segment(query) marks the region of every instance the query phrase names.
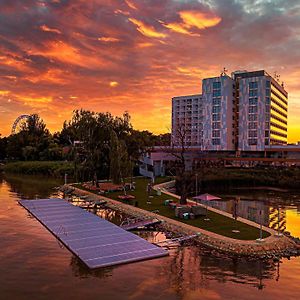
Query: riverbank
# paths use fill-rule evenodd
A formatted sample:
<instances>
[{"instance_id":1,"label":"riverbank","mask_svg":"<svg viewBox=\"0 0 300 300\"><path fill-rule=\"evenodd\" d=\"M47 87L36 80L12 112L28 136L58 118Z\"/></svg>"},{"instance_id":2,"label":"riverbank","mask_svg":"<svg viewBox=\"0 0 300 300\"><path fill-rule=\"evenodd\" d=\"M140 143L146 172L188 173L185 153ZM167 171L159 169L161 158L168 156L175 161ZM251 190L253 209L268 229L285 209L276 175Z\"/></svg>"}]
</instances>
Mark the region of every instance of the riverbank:
<instances>
[{"instance_id":1,"label":"riverbank","mask_svg":"<svg viewBox=\"0 0 300 300\"><path fill-rule=\"evenodd\" d=\"M198 236L195 240L195 242L228 255L254 257L269 257L270 255L281 256L289 256L297 254L297 245L290 238L283 236L277 237L272 229L268 228L263 228L271 235L264 239L264 242L260 243L255 240L244 240L236 239L222 235L182 222L178 220L137 207L132 206L114 199L98 195L92 192L76 187L74 191L74 195L81 196L85 195L94 200L103 200L107 201L107 206L112 209L131 216L133 217L146 218L157 218L163 221L163 226L166 231L181 235L186 235L197 234ZM251 227L255 230L256 228Z\"/></svg>"},{"instance_id":2,"label":"riverbank","mask_svg":"<svg viewBox=\"0 0 300 300\"><path fill-rule=\"evenodd\" d=\"M72 162L60 161L18 161L16 162L8 162L2 166L2 170L6 173L16 174L37 175L44 175L56 177L63 177L66 172L69 176L73 176L74 170L74 165Z\"/></svg>"}]
</instances>

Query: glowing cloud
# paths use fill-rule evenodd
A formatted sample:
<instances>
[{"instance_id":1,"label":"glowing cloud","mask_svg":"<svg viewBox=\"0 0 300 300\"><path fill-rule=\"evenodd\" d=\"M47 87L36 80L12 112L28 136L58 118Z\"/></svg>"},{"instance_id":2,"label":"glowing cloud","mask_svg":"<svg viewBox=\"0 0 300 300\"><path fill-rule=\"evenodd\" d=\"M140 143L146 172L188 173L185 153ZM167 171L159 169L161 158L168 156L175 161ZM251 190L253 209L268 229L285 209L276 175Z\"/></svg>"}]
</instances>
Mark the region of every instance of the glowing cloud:
<instances>
[{"instance_id":1,"label":"glowing cloud","mask_svg":"<svg viewBox=\"0 0 300 300\"><path fill-rule=\"evenodd\" d=\"M164 24L162 23L165 27L175 32L176 32L193 36L200 36L199 34L190 32L186 27L185 24L175 23Z\"/></svg>"},{"instance_id":2,"label":"glowing cloud","mask_svg":"<svg viewBox=\"0 0 300 300\"><path fill-rule=\"evenodd\" d=\"M213 15L197 11L183 11L179 13L179 14L184 23L187 28L195 27L199 29L203 29L215 26L220 23L221 19L220 17Z\"/></svg>"},{"instance_id":3,"label":"glowing cloud","mask_svg":"<svg viewBox=\"0 0 300 300\"><path fill-rule=\"evenodd\" d=\"M183 22L178 23L173 23L165 24L161 22L165 27L175 32L176 32L193 36L200 36L198 35L200 34L191 32L190 29L194 28L202 30L211 27L215 26L220 23L221 19L221 18L215 15L210 14L198 11L182 11L178 13L182 21Z\"/></svg>"},{"instance_id":4,"label":"glowing cloud","mask_svg":"<svg viewBox=\"0 0 300 300\"><path fill-rule=\"evenodd\" d=\"M97 39L99 40L99 41L108 43L111 42L119 42L120 40L120 39L112 37L101 37Z\"/></svg>"},{"instance_id":5,"label":"glowing cloud","mask_svg":"<svg viewBox=\"0 0 300 300\"><path fill-rule=\"evenodd\" d=\"M119 84L119 83L115 81L112 81L109 83L110 87L114 87L113 88L118 86Z\"/></svg>"},{"instance_id":6,"label":"glowing cloud","mask_svg":"<svg viewBox=\"0 0 300 300\"><path fill-rule=\"evenodd\" d=\"M57 29L48 27L47 25L43 25L41 26L40 27L40 28L42 31L55 33L60 34L61 34L61 31Z\"/></svg>"},{"instance_id":7,"label":"glowing cloud","mask_svg":"<svg viewBox=\"0 0 300 300\"><path fill-rule=\"evenodd\" d=\"M130 0L125 0L125 1L128 6L129 7L134 10L137 10L137 8L134 3Z\"/></svg>"},{"instance_id":8,"label":"glowing cloud","mask_svg":"<svg viewBox=\"0 0 300 300\"><path fill-rule=\"evenodd\" d=\"M11 91L5 90L0 90L0 96L7 96L10 92Z\"/></svg>"},{"instance_id":9,"label":"glowing cloud","mask_svg":"<svg viewBox=\"0 0 300 300\"><path fill-rule=\"evenodd\" d=\"M157 31L151 26L145 25L143 22L133 18L129 18L128 20L133 23L133 24L137 26L137 30L142 34L148 37L155 38L165 38L167 35L163 33Z\"/></svg>"}]
</instances>

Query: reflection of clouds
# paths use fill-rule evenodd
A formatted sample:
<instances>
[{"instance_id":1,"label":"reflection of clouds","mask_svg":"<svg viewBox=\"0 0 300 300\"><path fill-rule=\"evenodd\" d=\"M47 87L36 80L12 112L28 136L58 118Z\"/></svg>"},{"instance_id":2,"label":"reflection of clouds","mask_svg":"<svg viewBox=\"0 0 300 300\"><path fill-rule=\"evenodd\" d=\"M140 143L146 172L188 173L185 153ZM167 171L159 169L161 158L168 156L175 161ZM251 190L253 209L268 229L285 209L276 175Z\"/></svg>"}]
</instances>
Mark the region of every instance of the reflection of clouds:
<instances>
[{"instance_id":1,"label":"reflection of clouds","mask_svg":"<svg viewBox=\"0 0 300 300\"><path fill-rule=\"evenodd\" d=\"M272 262L249 261L245 259L231 259L224 257L218 257L210 250L205 248L192 246L180 247L172 250L169 257L162 258L95 270L90 270L78 259L71 254L66 248L61 249L53 236L34 219L29 219L23 209L17 205L16 201L19 197L14 190L25 196L31 196L35 188L47 198L52 192L51 187L58 184L35 179L30 176L14 177L7 179L11 185L7 184L0 176L0 209L9 205L15 209L8 211L8 219L0 219L0 233L1 239L0 264L1 268L0 281L5 283L13 296L12 290L18 281L18 291L30 290L35 296L38 290L45 293L51 298L55 298L59 292L64 296L68 294L73 299L93 299L100 296L104 299L164 299L181 299L185 300L196 299L223 299L225 294L229 300L238 294L241 298L246 290L255 293L258 287L264 285L271 288L263 290L268 293L274 287L274 292L279 293L280 289L275 281L277 274L276 265ZM287 285L291 294L298 289L297 273L291 275L291 269L298 270L297 260L289 261L285 260L283 265L284 277L281 273L280 282L284 281ZM97 210L97 214L114 222L120 222L124 216L109 210ZM150 241L160 240L165 238L163 233L140 231L139 235ZM295 279L292 284L287 281L290 277ZM39 191L38 185L45 187Z\"/></svg>"}]
</instances>

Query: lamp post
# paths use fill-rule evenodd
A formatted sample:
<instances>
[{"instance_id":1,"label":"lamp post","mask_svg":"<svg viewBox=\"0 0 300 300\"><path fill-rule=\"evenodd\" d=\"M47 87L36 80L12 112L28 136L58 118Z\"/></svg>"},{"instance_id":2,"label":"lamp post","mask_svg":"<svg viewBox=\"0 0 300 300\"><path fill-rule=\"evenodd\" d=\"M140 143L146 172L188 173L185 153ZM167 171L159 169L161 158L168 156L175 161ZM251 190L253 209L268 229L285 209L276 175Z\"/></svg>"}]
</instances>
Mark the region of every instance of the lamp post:
<instances>
[{"instance_id":1,"label":"lamp post","mask_svg":"<svg viewBox=\"0 0 300 300\"><path fill-rule=\"evenodd\" d=\"M195 196L199 195L198 194L198 173L196 173L195 176Z\"/></svg>"},{"instance_id":2,"label":"lamp post","mask_svg":"<svg viewBox=\"0 0 300 300\"><path fill-rule=\"evenodd\" d=\"M277 229L277 236L280 237L282 236L282 233L280 231L280 207L279 204L277 209L278 211Z\"/></svg>"},{"instance_id":3,"label":"lamp post","mask_svg":"<svg viewBox=\"0 0 300 300\"><path fill-rule=\"evenodd\" d=\"M260 220L260 227L259 238L255 240L258 242L264 242L262 232L262 205L260 202L260 208L259 212Z\"/></svg>"}]
</instances>

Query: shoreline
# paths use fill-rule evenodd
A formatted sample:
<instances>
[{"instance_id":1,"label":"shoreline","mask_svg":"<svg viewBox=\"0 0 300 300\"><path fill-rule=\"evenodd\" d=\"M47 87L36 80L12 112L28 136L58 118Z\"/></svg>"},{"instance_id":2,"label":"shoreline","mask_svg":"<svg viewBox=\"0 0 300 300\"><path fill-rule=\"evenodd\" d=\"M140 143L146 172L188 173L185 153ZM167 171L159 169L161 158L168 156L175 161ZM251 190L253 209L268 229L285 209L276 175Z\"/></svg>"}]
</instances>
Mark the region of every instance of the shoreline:
<instances>
[{"instance_id":1,"label":"shoreline","mask_svg":"<svg viewBox=\"0 0 300 300\"><path fill-rule=\"evenodd\" d=\"M271 236L265 238L264 242L260 243L254 240L239 240L220 235L200 228L189 225L173 219L126 204L110 198L106 197L84 190L78 188L69 184L62 187L62 191L71 187L74 188L73 194L77 196L88 196L92 199L97 200L103 200L107 201L106 207L134 217L147 218L156 218L163 221L161 225L166 231L176 234L184 234L186 235L199 234L199 237L195 238L195 243L200 244L222 253L240 257L266 258L273 257L286 257L295 256L300 254L300 248L292 239L285 236L276 237L276 232L269 228L266 228L269 233L271 233ZM157 185L156 188L162 185Z\"/></svg>"}]
</instances>

